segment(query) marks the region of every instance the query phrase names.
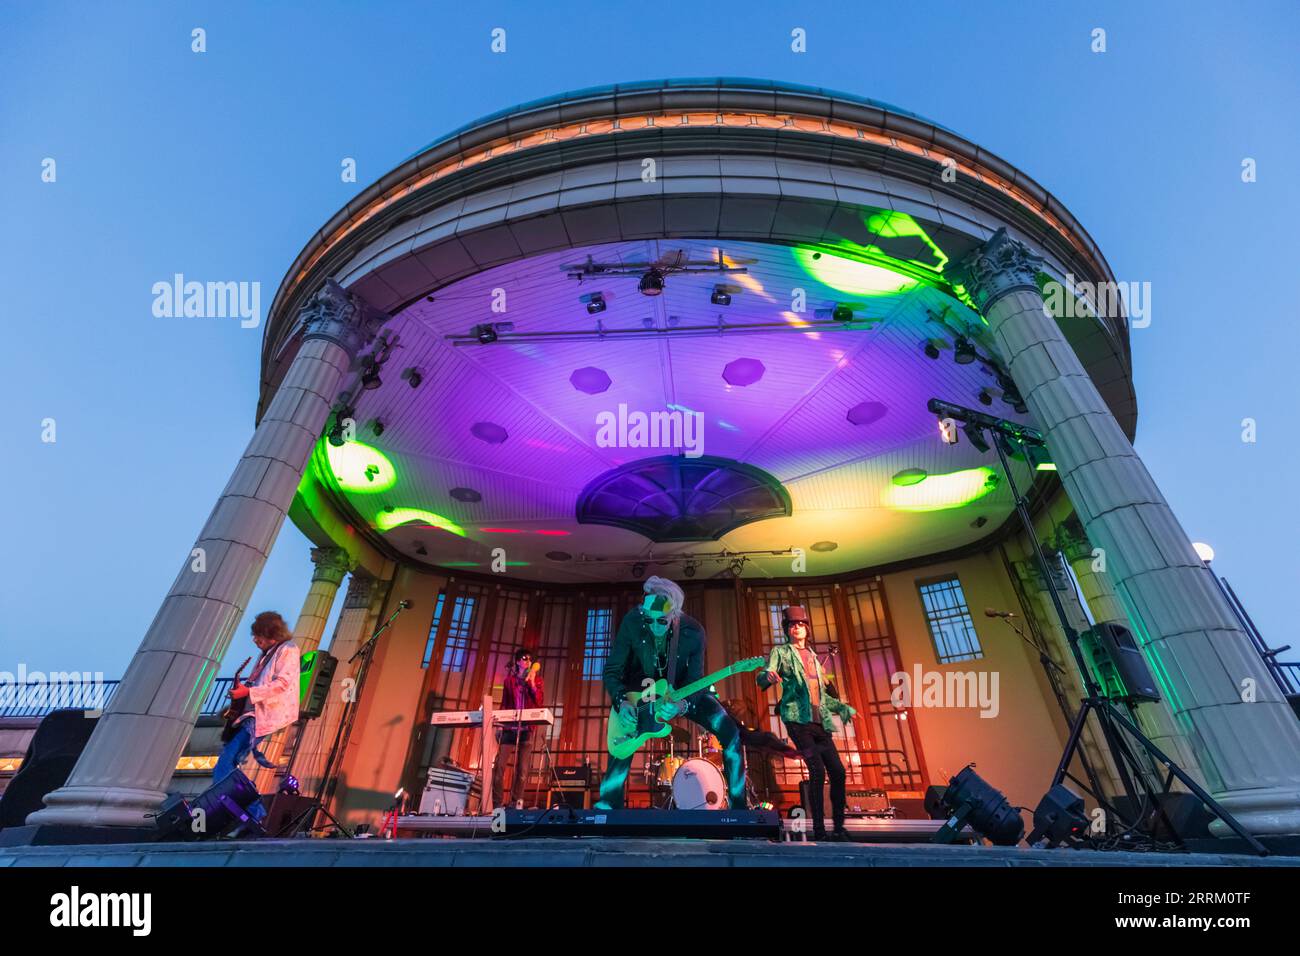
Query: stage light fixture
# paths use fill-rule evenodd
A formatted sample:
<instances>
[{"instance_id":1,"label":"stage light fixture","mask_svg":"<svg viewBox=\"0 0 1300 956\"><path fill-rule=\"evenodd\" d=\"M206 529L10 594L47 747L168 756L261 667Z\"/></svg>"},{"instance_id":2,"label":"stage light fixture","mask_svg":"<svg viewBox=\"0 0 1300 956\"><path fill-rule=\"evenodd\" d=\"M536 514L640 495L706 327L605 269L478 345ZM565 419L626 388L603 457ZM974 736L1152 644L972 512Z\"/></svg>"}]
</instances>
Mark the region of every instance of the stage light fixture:
<instances>
[{"instance_id":1,"label":"stage light fixture","mask_svg":"<svg viewBox=\"0 0 1300 956\"><path fill-rule=\"evenodd\" d=\"M977 359L977 354L975 349L971 342L964 336L956 336L954 347L954 359L957 364L965 365L973 362Z\"/></svg>"},{"instance_id":2,"label":"stage light fixture","mask_svg":"<svg viewBox=\"0 0 1300 956\"><path fill-rule=\"evenodd\" d=\"M1003 402L1012 407L1018 414L1024 414L1028 411L1016 384L1008 376L999 375L998 382L1001 389Z\"/></svg>"},{"instance_id":3,"label":"stage light fixture","mask_svg":"<svg viewBox=\"0 0 1300 956\"><path fill-rule=\"evenodd\" d=\"M601 292L595 292L585 298L586 310L588 314L595 315L604 312L607 307L607 303Z\"/></svg>"},{"instance_id":4,"label":"stage light fixture","mask_svg":"<svg viewBox=\"0 0 1300 956\"><path fill-rule=\"evenodd\" d=\"M335 447L341 447L346 444L344 422L352 418L355 411L349 407L340 407L336 413L332 424L327 434L328 442Z\"/></svg>"},{"instance_id":5,"label":"stage light fixture","mask_svg":"<svg viewBox=\"0 0 1300 956\"><path fill-rule=\"evenodd\" d=\"M1034 828L1026 839L1030 846L1038 848L1055 848L1061 844L1078 845L1086 839L1090 825L1083 799L1061 784L1056 784L1041 799L1033 814Z\"/></svg>"},{"instance_id":6,"label":"stage light fixture","mask_svg":"<svg viewBox=\"0 0 1300 956\"><path fill-rule=\"evenodd\" d=\"M663 293L665 282L665 274L657 268L651 268L642 276L638 288L643 295L654 297Z\"/></svg>"},{"instance_id":7,"label":"stage light fixture","mask_svg":"<svg viewBox=\"0 0 1300 956\"><path fill-rule=\"evenodd\" d=\"M713 305L724 306L729 306L732 301L732 296L723 285L715 285L711 294L710 300Z\"/></svg>"},{"instance_id":8,"label":"stage light fixture","mask_svg":"<svg viewBox=\"0 0 1300 956\"><path fill-rule=\"evenodd\" d=\"M382 385L382 381L380 377L380 367L378 363L372 359L364 367L361 378L361 384L363 389L368 390L378 389Z\"/></svg>"},{"instance_id":9,"label":"stage light fixture","mask_svg":"<svg viewBox=\"0 0 1300 956\"><path fill-rule=\"evenodd\" d=\"M683 573L688 578L692 578L695 576L697 569L697 564L692 561L689 561L683 565Z\"/></svg>"},{"instance_id":10,"label":"stage light fixture","mask_svg":"<svg viewBox=\"0 0 1300 956\"><path fill-rule=\"evenodd\" d=\"M985 406L991 406L993 401L993 397L987 389L981 389L978 396L980 403Z\"/></svg>"},{"instance_id":11,"label":"stage light fixture","mask_svg":"<svg viewBox=\"0 0 1300 956\"><path fill-rule=\"evenodd\" d=\"M832 310L831 316L834 321L841 322L849 322L853 320L854 314L852 307L844 304L837 303Z\"/></svg>"},{"instance_id":12,"label":"stage light fixture","mask_svg":"<svg viewBox=\"0 0 1300 956\"><path fill-rule=\"evenodd\" d=\"M1018 810L1012 807L1002 793L979 777L971 766L967 766L950 780L940 799L940 804L949 815L945 824L931 840L935 843L949 843L954 841L963 827L968 823L973 831L998 846L1016 846L1024 833L1024 824Z\"/></svg>"},{"instance_id":13,"label":"stage light fixture","mask_svg":"<svg viewBox=\"0 0 1300 956\"><path fill-rule=\"evenodd\" d=\"M471 330L471 334L477 339L480 344L490 344L497 341L500 333L513 331L513 322L495 322L475 325Z\"/></svg>"},{"instance_id":14,"label":"stage light fixture","mask_svg":"<svg viewBox=\"0 0 1300 956\"><path fill-rule=\"evenodd\" d=\"M745 564L745 559L741 558L736 558L731 563L729 567L731 574L735 577L740 577L743 572Z\"/></svg>"},{"instance_id":15,"label":"stage light fixture","mask_svg":"<svg viewBox=\"0 0 1300 956\"><path fill-rule=\"evenodd\" d=\"M975 448L981 453L986 453L990 451L991 447L982 434L980 429L968 423L961 428L962 432L970 443Z\"/></svg>"},{"instance_id":16,"label":"stage light fixture","mask_svg":"<svg viewBox=\"0 0 1300 956\"><path fill-rule=\"evenodd\" d=\"M937 346L935 346L932 340L927 339L923 344L924 355L933 360L937 360L940 356L940 351Z\"/></svg>"},{"instance_id":17,"label":"stage light fixture","mask_svg":"<svg viewBox=\"0 0 1300 956\"><path fill-rule=\"evenodd\" d=\"M259 835L264 831L246 810L261 798L256 787L240 770L236 769L229 775L190 801L179 795L174 795L163 804L155 818L155 823L164 838L188 840L217 838L231 830L242 831L245 827ZM198 825L195 820L196 811L203 825Z\"/></svg>"},{"instance_id":18,"label":"stage light fixture","mask_svg":"<svg viewBox=\"0 0 1300 956\"><path fill-rule=\"evenodd\" d=\"M419 387L423 380L422 375L418 369L411 367L402 372L401 378L406 381L410 387L414 389Z\"/></svg>"},{"instance_id":19,"label":"stage light fixture","mask_svg":"<svg viewBox=\"0 0 1300 956\"><path fill-rule=\"evenodd\" d=\"M633 577L639 579L646 573L646 565L643 563L637 563L632 566L631 572Z\"/></svg>"},{"instance_id":20,"label":"stage light fixture","mask_svg":"<svg viewBox=\"0 0 1300 956\"><path fill-rule=\"evenodd\" d=\"M375 419L371 426L371 430L375 437L381 437L385 430L385 425L380 419Z\"/></svg>"},{"instance_id":21,"label":"stage light fixture","mask_svg":"<svg viewBox=\"0 0 1300 956\"><path fill-rule=\"evenodd\" d=\"M1056 465L1051 459L1049 452L1045 447L1031 444L1025 444L1025 452L1027 460L1036 471L1057 471Z\"/></svg>"}]
</instances>

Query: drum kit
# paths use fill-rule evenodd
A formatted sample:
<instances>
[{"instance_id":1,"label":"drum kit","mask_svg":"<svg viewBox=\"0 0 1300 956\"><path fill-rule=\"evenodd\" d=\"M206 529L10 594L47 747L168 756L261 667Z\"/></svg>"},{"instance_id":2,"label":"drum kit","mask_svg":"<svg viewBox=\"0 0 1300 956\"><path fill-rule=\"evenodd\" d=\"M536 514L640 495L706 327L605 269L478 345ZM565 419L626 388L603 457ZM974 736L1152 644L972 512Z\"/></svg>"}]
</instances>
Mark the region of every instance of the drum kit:
<instances>
[{"instance_id":1,"label":"drum kit","mask_svg":"<svg viewBox=\"0 0 1300 956\"><path fill-rule=\"evenodd\" d=\"M723 769L723 749L715 735L676 729L666 740L667 752L663 754L647 754L645 772L652 794L652 805L661 809L671 807L684 810L719 810L727 807L728 796ZM686 756L679 755L677 751L679 742Z\"/></svg>"}]
</instances>

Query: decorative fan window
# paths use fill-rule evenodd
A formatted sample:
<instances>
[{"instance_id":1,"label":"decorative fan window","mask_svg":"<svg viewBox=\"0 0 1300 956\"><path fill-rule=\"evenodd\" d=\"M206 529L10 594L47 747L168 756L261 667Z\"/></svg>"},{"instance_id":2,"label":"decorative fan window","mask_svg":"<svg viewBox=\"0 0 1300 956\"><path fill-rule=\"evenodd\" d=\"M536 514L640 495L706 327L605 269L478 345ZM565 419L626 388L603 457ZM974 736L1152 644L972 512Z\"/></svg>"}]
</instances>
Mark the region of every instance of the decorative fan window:
<instances>
[{"instance_id":1,"label":"decorative fan window","mask_svg":"<svg viewBox=\"0 0 1300 956\"><path fill-rule=\"evenodd\" d=\"M750 522L792 515L791 497L777 479L760 469L732 460L710 457L663 456L633 462L599 476L585 487L577 502L576 517L579 524L598 524L624 528L638 533L655 542L676 542L714 540Z\"/></svg>"}]
</instances>

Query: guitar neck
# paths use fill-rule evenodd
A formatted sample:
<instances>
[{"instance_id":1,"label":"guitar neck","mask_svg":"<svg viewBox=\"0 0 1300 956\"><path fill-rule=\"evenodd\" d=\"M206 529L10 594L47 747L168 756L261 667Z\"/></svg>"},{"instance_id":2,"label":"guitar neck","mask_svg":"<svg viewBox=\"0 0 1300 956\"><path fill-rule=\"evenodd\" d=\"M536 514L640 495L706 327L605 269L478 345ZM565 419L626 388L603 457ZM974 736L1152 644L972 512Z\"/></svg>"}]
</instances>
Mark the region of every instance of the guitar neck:
<instances>
[{"instance_id":1,"label":"guitar neck","mask_svg":"<svg viewBox=\"0 0 1300 956\"><path fill-rule=\"evenodd\" d=\"M703 689L716 682L737 672L740 668L740 664L732 664L704 677L681 688L672 690L668 696L675 700L681 700Z\"/></svg>"}]
</instances>

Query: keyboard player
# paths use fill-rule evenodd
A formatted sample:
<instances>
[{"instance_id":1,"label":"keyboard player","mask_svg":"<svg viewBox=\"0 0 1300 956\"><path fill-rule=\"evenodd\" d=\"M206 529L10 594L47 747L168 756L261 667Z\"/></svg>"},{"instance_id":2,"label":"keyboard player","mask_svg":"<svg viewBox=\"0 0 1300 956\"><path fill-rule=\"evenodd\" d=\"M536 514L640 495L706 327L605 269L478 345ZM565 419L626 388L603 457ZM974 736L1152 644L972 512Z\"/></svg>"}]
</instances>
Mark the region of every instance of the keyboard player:
<instances>
[{"instance_id":1,"label":"keyboard player","mask_svg":"<svg viewBox=\"0 0 1300 956\"><path fill-rule=\"evenodd\" d=\"M492 806L503 806L502 800L505 771L508 764L513 769L509 805L515 805L522 799L524 786L531 766L533 747L533 728L518 724L508 724L497 729L498 751L492 774ZM520 647L514 653L512 661L504 678L501 709L520 711L543 706L544 694L539 662L535 662L530 651Z\"/></svg>"}]
</instances>

